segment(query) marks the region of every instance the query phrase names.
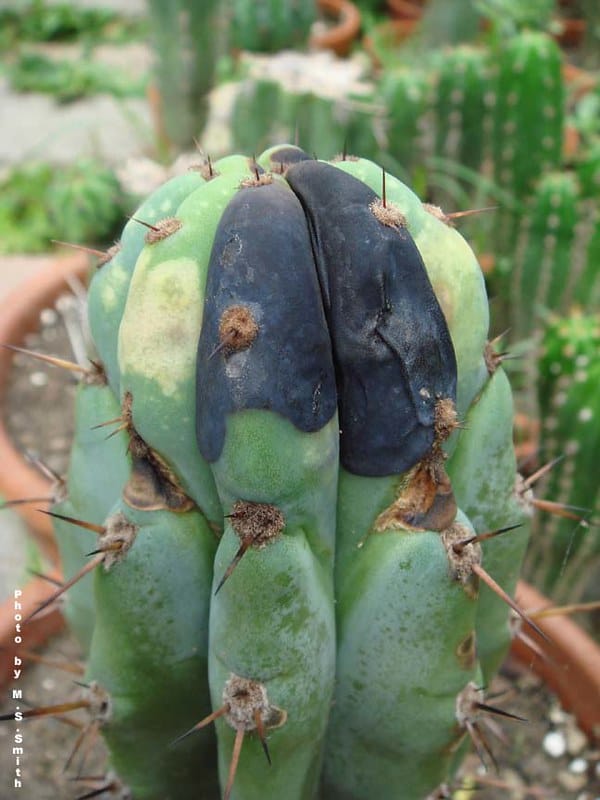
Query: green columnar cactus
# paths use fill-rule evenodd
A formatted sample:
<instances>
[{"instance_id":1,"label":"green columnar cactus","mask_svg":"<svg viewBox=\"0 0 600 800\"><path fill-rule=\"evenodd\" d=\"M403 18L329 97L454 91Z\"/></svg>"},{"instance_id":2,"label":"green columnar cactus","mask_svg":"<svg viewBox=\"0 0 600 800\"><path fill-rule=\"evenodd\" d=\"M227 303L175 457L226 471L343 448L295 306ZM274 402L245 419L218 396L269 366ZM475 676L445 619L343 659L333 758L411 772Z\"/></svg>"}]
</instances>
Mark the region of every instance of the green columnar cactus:
<instances>
[{"instance_id":1,"label":"green columnar cactus","mask_svg":"<svg viewBox=\"0 0 600 800\"><path fill-rule=\"evenodd\" d=\"M235 48L253 51L271 52L303 44L307 39L310 28L316 18L316 5L314 0L233 0L230 11L230 44Z\"/></svg>"},{"instance_id":2,"label":"green columnar cactus","mask_svg":"<svg viewBox=\"0 0 600 800\"><path fill-rule=\"evenodd\" d=\"M550 172L542 177L528 203L528 213L521 226L517 243L514 269L511 278L511 328L517 337L524 338L530 335L545 312L567 313L572 306L593 310L600 299L600 277L597 267L597 258L600 245L600 214L594 201L581 197L581 191L575 175L568 172Z\"/></svg>"},{"instance_id":3,"label":"green columnar cactus","mask_svg":"<svg viewBox=\"0 0 600 800\"><path fill-rule=\"evenodd\" d=\"M475 170L479 170L482 164L487 136L488 109L485 102L486 93L490 91L490 60L488 51L470 46L462 45L441 56L438 67L438 76L432 101L434 106L436 121L436 139L435 152L439 155L450 158Z\"/></svg>"},{"instance_id":4,"label":"green columnar cactus","mask_svg":"<svg viewBox=\"0 0 600 800\"><path fill-rule=\"evenodd\" d=\"M270 149L254 160L235 155L159 190L144 205L152 221L143 236L128 222L123 248L94 275L89 300L100 357L111 364L107 385L100 366L79 393L78 428L67 486L68 515L97 519L94 550L93 613L86 612L92 711L109 747L111 764L134 799L216 798L217 773L225 800L344 798L421 800L453 777L469 733L478 745L484 690L507 646L508 609L479 584L490 575L513 590L526 537L477 539L491 526L511 526L524 517L511 442L512 395L505 376L487 345L488 307L482 274L469 246L439 209L424 205L409 188L368 160L343 157L327 164L288 144ZM93 503L88 497L92 480L83 459L96 458L105 443L104 481ZM119 436L102 442L89 427L114 420ZM72 548L72 569L81 568L81 552ZM83 606L91 587L80 584Z\"/></svg>"},{"instance_id":5,"label":"green columnar cactus","mask_svg":"<svg viewBox=\"0 0 600 800\"><path fill-rule=\"evenodd\" d=\"M558 167L561 161L564 115L564 87L561 76L562 57L559 47L550 36L539 32L525 31L507 41L498 52L497 74L493 83L493 134L492 141L495 178L499 185L510 190L518 201L526 196L541 173Z\"/></svg>"},{"instance_id":6,"label":"green columnar cactus","mask_svg":"<svg viewBox=\"0 0 600 800\"><path fill-rule=\"evenodd\" d=\"M232 138L236 148L250 150L254 147L262 148L275 138L296 139L302 141L307 152L323 158L331 158L344 147L349 151L361 151L373 156L380 150L375 133L376 108L369 97L345 97L339 100L313 91L296 92L273 80L258 80L248 79L241 83L233 106L232 123Z\"/></svg>"},{"instance_id":7,"label":"green columnar cactus","mask_svg":"<svg viewBox=\"0 0 600 800\"><path fill-rule=\"evenodd\" d=\"M167 140L164 144L186 147L192 144L193 139L201 134L207 119L209 110L208 94L213 85L217 58L224 43L225 23L221 16L222 4L213 0L176 0L172 3L161 0L147 0L153 41L156 56L155 71L157 86L160 97L158 104L159 124Z\"/></svg>"},{"instance_id":8,"label":"green columnar cactus","mask_svg":"<svg viewBox=\"0 0 600 800\"><path fill-rule=\"evenodd\" d=\"M431 76L427 70L414 67L386 71L382 78L378 87L378 97L384 104L386 111L385 120L386 132L386 153L393 159L394 169L403 169L408 173L402 176L405 181L409 179L412 167L423 162L425 156L432 148L431 142L427 142L427 114L430 108L432 88Z\"/></svg>"},{"instance_id":9,"label":"green columnar cactus","mask_svg":"<svg viewBox=\"0 0 600 800\"><path fill-rule=\"evenodd\" d=\"M575 311L565 317L553 316L544 331L539 369L538 391L542 423L540 448L545 460L561 458L546 478L547 496L573 510L567 518L558 516L539 518L536 525L539 532L528 555L527 573L547 592L551 592L560 601L578 601L592 585L599 573L598 558L600 542L595 528L586 524L586 520L596 520L600 509L600 498L595 461L600 439L598 421L600 374L598 355L600 344L600 315Z\"/></svg>"}]
</instances>

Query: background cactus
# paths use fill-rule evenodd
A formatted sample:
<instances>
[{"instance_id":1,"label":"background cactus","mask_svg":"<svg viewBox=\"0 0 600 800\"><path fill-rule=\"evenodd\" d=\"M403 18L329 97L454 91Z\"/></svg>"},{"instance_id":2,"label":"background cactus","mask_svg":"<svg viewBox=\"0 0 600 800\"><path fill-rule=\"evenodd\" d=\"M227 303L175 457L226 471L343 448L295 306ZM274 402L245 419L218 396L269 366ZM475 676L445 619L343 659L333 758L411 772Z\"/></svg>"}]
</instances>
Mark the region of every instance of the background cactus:
<instances>
[{"instance_id":1,"label":"background cactus","mask_svg":"<svg viewBox=\"0 0 600 800\"><path fill-rule=\"evenodd\" d=\"M570 513L566 518L558 516L537 521L538 532L528 555L528 572L548 592L552 592L561 602L575 602L591 594L599 573L599 541L595 527L598 515L600 498L593 464L598 445L598 409L600 322L599 314L586 314L576 310L567 316L552 315L546 324L541 344L542 354L539 363L538 391L542 423L540 438L540 450L545 460L561 459L545 478L547 496L564 504Z\"/></svg>"},{"instance_id":2,"label":"background cactus","mask_svg":"<svg viewBox=\"0 0 600 800\"><path fill-rule=\"evenodd\" d=\"M124 230L125 243L94 273L88 301L96 316L92 329L111 366L108 383L100 366L80 386L78 420L66 498L56 513L92 522L96 545L85 567L73 520L58 519L65 561L95 575L78 586L83 610L77 622L89 647L87 704L107 743L112 766L135 798L216 797L215 721L221 791L224 798L316 798L321 782L328 797L393 797L420 800L452 778L470 735L479 752L487 748L482 730L487 705L481 685L491 678L509 646L509 608L488 589L496 579L513 593L528 531L501 535L489 528L513 527L527 516L513 455L511 388L487 340L489 319L484 281L474 254L441 210L424 204L409 188L370 161L345 156L326 164L289 145L269 149L255 160L235 155L173 180L145 203L153 222L137 217ZM106 487L91 505L83 459L90 458L106 443ZM109 444L98 439L109 423L117 427Z\"/></svg>"},{"instance_id":3,"label":"background cactus","mask_svg":"<svg viewBox=\"0 0 600 800\"><path fill-rule=\"evenodd\" d=\"M270 52L303 44L308 37L309 30L316 17L316 0L254 0L233 0L230 5L230 40L232 47L253 51Z\"/></svg>"}]
</instances>

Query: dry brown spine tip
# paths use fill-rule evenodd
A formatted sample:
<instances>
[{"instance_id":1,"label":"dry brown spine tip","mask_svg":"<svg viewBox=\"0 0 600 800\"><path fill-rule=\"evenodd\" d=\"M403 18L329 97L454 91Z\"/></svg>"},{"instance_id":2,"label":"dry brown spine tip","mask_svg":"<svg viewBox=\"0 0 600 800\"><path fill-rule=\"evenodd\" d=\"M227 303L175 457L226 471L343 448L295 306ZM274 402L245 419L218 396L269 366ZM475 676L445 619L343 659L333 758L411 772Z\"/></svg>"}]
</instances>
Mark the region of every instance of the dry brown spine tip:
<instances>
[{"instance_id":1,"label":"dry brown spine tip","mask_svg":"<svg viewBox=\"0 0 600 800\"><path fill-rule=\"evenodd\" d=\"M516 473L515 484L513 495L522 510L527 516L532 517L534 513L534 494L532 488L526 484L524 477L520 473Z\"/></svg>"},{"instance_id":2,"label":"dry brown spine tip","mask_svg":"<svg viewBox=\"0 0 600 800\"><path fill-rule=\"evenodd\" d=\"M150 226L145 238L146 243L151 245L159 242L167 238L182 228L182 222L178 219L174 217L168 217L158 221L155 225Z\"/></svg>"},{"instance_id":3,"label":"dry brown spine tip","mask_svg":"<svg viewBox=\"0 0 600 800\"><path fill-rule=\"evenodd\" d=\"M479 542L469 541L472 537L471 530L464 525L456 522L441 532L441 538L446 550L453 578L461 583L467 590L471 586L475 595L477 582L474 578L474 566L481 564L482 552Z\"/></svg>"},{"instance_id":4,"label":"dry brown spine tip","mask_svg":"<svg viewBox=\"0 0 600 800\"><path fill-rule=\"evenodd\" d=\"M263 173L261 174L257 172L253 177L245 179L240 182L240 188L255 188L269 185L273 183L273 176L269 173Z\"/></svg>"},{"instance_id":5,"label":"dry brown spine tip","mask_svg":"<svg viewBox=\"0 0 600 800\"><path fill-rule=\"evenodd\" d=\"M235 351L245 349L249 347L257 337L259 329L250 309L244 306L237 305L228 307L222 314L219 324L219 335L221 346L227 351Z\"/></svg>"},{"instance_id":6,"label":"dry brown spine tip","mask_svg":"<svg viewBox=\"0 0 600 800\"><path fill-rule=\"evenodd\" d=\"M432 204L427 203L423 203L422 206L425 211L448 226L452 227L450 218L439 206Z\"/></svg>"},{"instance_id":7,"label":"dry brown spine tip","mask_svg":"<svg viewBox=\"0 0 600 800\"><path fill-rule=\"evenodd\" d=\"M229 725L236 730L242 729L246 732L257 730L256 718L258 713L265 728L270 729L281 727L285 724L287 717L286 711L270 704L265 686L257 681L241 677L232 673L224 686L222 697L223 705L226 709L225 718Z\"/></svg>"},{"instance_id":8,"label":"dry brown spine tip","mask_svg":"<svg viewBox=\"0 0 600 800\"><path fill-rule=\"evenodd\" d=\"M462 691L458 694L456 699L455 714L457 721L462 728L467 720L473 721L479 714L479 704L483 702L484 696L484 691L473 682L469 682Z\"/></svg>"},{"instance_id":9,"label":"dry brown spine tip","mask_svg":"<svg viewBox=\"0 0 600 800\"><path fill-rule=\"evenodd\" d=\"M435 432L435 444L438 446L448 439L453 432L460 424L458 420L455 403L451 398L440 398L436 401L435 408L434 428Z\"/></svg>"},{"instance_id":10,"label":"dry brown spine tip","mask_svg":"<svg viewBox=\"0 0 600 800\"><path fill-rule=\"evenodd\" d=\"M249 541L250 545L257 548L263 548L270 542L281 534L285 526L285 519L283 514L275 505L240 500L236 501L229 516L233 529L242 541Z\"/></svg>"},{"instance_id":11,"label":"dry brown spine tip","mask_svg":"<svg viewBox=\"0 0 600 800\"><path fill-rule=\"evenodd\" d=\"M357 162L361 159L359 157L343 152L335 155L331 160L332 163L343 162L345 161L350 162Z\"/></svg>"},{"instance_id":12,"label":"dry brown spine tip","mask_svg":"<svg viewBox=\"0 0 600 800\"><path fill-rule=\"evenodd\" d=\"M92 681L86 688L84 695L85 699L89 702L89 714L102 725L110 719L112 712L112 706L110 698L108 694L96 681Z\"/></svg>"},{"instance_id":13,"label":"dry brown spine tip","mask_svg":"<svg viewBox=\"0 0 600 800\"><path fill-rule=\"evenodd\" d=\"M378 221L383 225L396 229L407 228L407 217L393 204L386 200L385 205L381 199L377 198L368 207Z\"/></svg>"},{"instance_id":14,"label":"dry brown spine tip","mask_svg":"<svg viewBox=\"0 0 600 800\"><path fill-rule=\"evenodd\" d=\"M204 161L193 165L189 167L189 171L195 171L200 173L202 177L205 181L209 181L221 174L214 169L214 168L209 157Z\"/></svg>"},{"instance_id":15,"label":"dry brown spine tip","mask_svg":"<svg viewBox=\"0 0 600 800\"><path fill-rule=\"evenodd\" d=\"M116 243L106 250L103 254L98 257L98 261L96 265L97 269L99 269L109 262L119 253L121 249L121 243Z\"/></svg>"},{"instance_id":16,"label":"dry brown spine tip","mask_svg":"<svg viewBox=\"0 0 600 800\"><path fill-rule=\"evenodd\" d=\"M252 547L262 549L281 534L285 526L285 520L281 511L274 506L246 501L237 501L234 505L232 511L226 518L231 520L232 527L240 540L240 546L225 571L214 591L215 595L219 592L240 562L248 549Z\"/></svg>"},{"instance_id":17,"label":"dry brown spine tip","mask_svg":"<svg viewBox=\"0 0 600 800\"><path fill-rule=\"evenodd\" d=\"M107 519L105 532L100 536L99 545L99 550L104 553L102 564L105 571L109 571L113 566L123 560L127 553L133 545L139 529L136 525L127 519L123 513L118 512Z\"/></svg>"}]
</instances>

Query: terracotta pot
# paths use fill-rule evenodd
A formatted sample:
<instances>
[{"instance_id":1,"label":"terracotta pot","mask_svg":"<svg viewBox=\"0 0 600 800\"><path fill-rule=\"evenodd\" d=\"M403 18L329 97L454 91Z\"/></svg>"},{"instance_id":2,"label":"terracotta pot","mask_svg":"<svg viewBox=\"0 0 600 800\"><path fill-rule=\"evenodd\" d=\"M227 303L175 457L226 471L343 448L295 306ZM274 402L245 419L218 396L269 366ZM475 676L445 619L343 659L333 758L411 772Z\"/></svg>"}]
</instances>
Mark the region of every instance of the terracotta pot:
<instances>
[{"instance_id":1,"label":"terracotta pot","mask_svg":"<svg viewBox=\"0 0 600 800\"><path fill-rule=\"evenodd\" d=\"M511 652L522 664L531 668L558 696L564 709L575 715L580 726L593 741L600 741L600 646L565 614L536 618L536 622L551 641L545 641L533 633L536 643L544 654L543 659L517 636L513 641ZM529 612L552 606L551 602L528 584L519 582L515 598L522 608Z\"/></svg>"},{"instance_id":2,"label":"terracotta pot","mask_svg":"<svg viewBox=\"0 0 600 800\"><path fill-rule=\"evenodd\" d=\"M353 43L358 37L361 26L361 15L356 5L348 0L318 0L319 9L328 15L337 19L338 23L326 31L311 38L311 46L322 49L330 49L339 56L345 56L349 53Z\"/></svg>"},{"instance_id":3,"label":"terracotta pot","mask_svg":"<svg viewBox=\"0 0 600 800\"><path fill-rule=\"evenodd\" d=\"M18 620L14 618L18 615L25 619L38 608L40 604L56 591L56 587L50 582L35 576L21 588L22 594L17 597L13 595L0 606L0 687L14 680L14 669L20 669L15 664L15 656L19 657L19 651L25 649L30 650L44 643L63 628L65 624L60 610L56 607L45 610L22 626L22 643L15 643L15 637L19 635L16 628ZM20 609L15 603L20 603Z\"/></svg>"},{"instance_id":4,"label":"terracotta pot","mask_svg":"<svg viewBox=\"0 0 600 800\"><path fill-rule=\"evenodd\" d=\"M39 324L39 314L43 309L53 305L58 296L68 288L66 278L70 276L84 277L89 267L89 257L79 253L71 257L58 259L13 290L3 301L3 310L0 319L0 343L18 345L22 344L26 335L36 330ZM31 497L41 497L49 495L50 483L34 467L27 463L10 438L3 423L3 413L4 399L10 375L10 366L15 353L0 347L0 495L7 500ZM41 514L31 504L14 507L27 523L41 550L55 564L59 562L50 519Z\"/></svg>"},{"instance_id":5,"label":"terracotta pot","mask_svg":"<svg viewBox=\"0 0 600 800\"><path fill-rule=\"evenodd\" d=\"M578 47L583 42L586 32L587 24L585 20L580 18L562 18L558 20L560 28L559 32L554 37L560 45L564 47Z\"/></svg>"},{"instance_id":6,"label":"terracotta pot","mask_svg":"<svg viewBox=\"0 0 600 800\"><path fill-rule=\"evenodd\" d=\"M387 0L387 5L392 17L399 19L412 20L416 23L420 20L423 14L423 7L426 3L426 0Z\"/></svg>"}]
</instances>

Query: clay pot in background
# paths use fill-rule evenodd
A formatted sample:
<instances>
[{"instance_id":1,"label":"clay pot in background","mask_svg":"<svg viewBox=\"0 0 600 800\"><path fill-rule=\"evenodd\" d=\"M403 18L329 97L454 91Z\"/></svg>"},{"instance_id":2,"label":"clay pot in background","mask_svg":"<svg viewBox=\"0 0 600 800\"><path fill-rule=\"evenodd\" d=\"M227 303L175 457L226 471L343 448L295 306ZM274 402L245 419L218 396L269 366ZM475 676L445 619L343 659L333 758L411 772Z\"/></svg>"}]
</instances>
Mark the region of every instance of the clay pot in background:
<instances>
[{"instance_id":1,"label":"clay pot in background","mask_svg":"<svg viewBox=\"0 0 600 800\"><path fill-rule=\"evenodd\" d=\"M511 654L538 675L559 698L564 709L576 717L580 726L593 741L600 741L600 646L568 616L556 614L545 617L536 617L535 622L548 637L547 641L535 636L536 643L544 657L532 650L525 641L517 637L513 640ZM516 598L519 605L529 613L549 607L553 604L531 586L521 581L517 586Z\"/></svg>"},{"instance_id":2,"label":"clay pot in background","mask_svg":"<svg viewBox=\"0 0 600 800\"><path fill-rule=\"evenodd\" d=\"M51 307L60 294L68 290L67 277L84 278L89 267L88 257L83 254L77 254L71 257L58 259L15 288L3 301L3 310L0 319L0 344L21 345L27 334L36 330L39 324L39 314L45 308ZM3 407L14 352L0 346L0 494L5 500L48 496L51 484L37 469L28 463L9 437L3 421ZM27 523L44 556L54 564L59 562L50 519L36 510L40 504L13 507Z\"/></svg>"},{"instance_id":3,"label":"clay pot in background","mask_svg":"<svg viewBox=\"0 0 600 800\"><path fill-rule=\"evenodd\" d=\"M361 23L360 13L356 5L348 0L318 0L318 6L321 11L337 20L336 24L322 33L313 36L310 43L312 47L331 50L339 56L346 56L360 33Z\"/></svg>"}]
</instances>

